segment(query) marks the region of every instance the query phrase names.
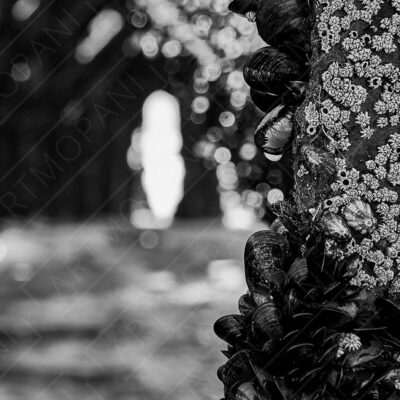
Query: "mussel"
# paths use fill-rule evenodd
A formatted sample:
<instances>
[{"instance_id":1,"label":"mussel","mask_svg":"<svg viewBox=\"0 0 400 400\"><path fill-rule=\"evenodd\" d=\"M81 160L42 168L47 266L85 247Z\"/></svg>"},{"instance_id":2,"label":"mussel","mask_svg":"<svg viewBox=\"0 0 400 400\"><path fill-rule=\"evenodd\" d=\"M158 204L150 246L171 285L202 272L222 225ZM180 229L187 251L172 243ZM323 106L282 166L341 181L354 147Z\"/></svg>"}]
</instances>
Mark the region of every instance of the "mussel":
<instances>
[{"instance_id":1,"label":"mussel","mask_svg":"<svg viewBox=\"0 0 400 400\"><path fill-rule=\"evenodd\" d=\"M263 47L256 51L245 65L243 70L244 78L250 87L261 92L268 92L273 94L280 95L287 90L287 83L290 81L300 81L303 75L303 69L299 63L275 48L271 47Z\"/></svg>"},{"instance_id":2,"label":"mussel","mask_svg":"<svg viewBox=\"0 0 400 400\"><path fill-rule=\"evenodd\" d=\"M358 351L349 353L346 359L347 366L351 368L358 367L371 361L375 359L381 355L383 351L382 347L379 343L375 341L371 341L370 347L366 348L362 348Z\"/></svg>"},{"instance_id":3,"label":"mussel","mask_svg":"<svg viewBox=\"0 0 400 400\"><path fill-rule=\"evenodd\" d=\"M226 315L220 318L215 322L214 327L214 331L218 337L230 344L234 345L243 341L246 335L246 326L244 322L244 317L241 315L230 314L232 315Z\"/></svg>"},{"instance_id":4,"label":"mussel","mask_svg":"<svg viewBox=\"0 0 400 400\"><path fill-rule=\"evenodd\" d=\"M233 387L238 387L240 384L250 380L254 375L252 372L249 362L249 352L246 350L241 350L235 354L222 366L218 370L217 374L219 379L224 383L225 387L225 391L227 395L232 395L232 391Z\"/></svg>"},{"instance_id":5,"label":"mussel","mask_svg":"<svg viewBox=\"0 0 400 400\"><path fill-rule=\"evenodd\" d=\"M283 329L281 324L281 320L282 316L280 311L272 300L261 305L254 313L252 317L251 327L253 333L256 338L263 340L270 339L274 339L280 337L283 333Z\"/></svg>"},{"instance_id":6,"label":"mussel","mask_svg":"<svg viewBox=\"0 0 400 400\"><path fill-rule=\"evenodd\" d=\"M263 289L280 283L274 279L273 273L281 271L286 261L288 254L288 241L281 235L271 231L264 230L255 233L248 239L245 248L245 273L247 286L251 292L259 288Z\"/></svg>"},{"instance_id":7,"label":"mussel","mask_svg":"<svg viewBox=\"0 0 400 400\"><path fill-rule=\"evenodd\" d=\"M264 92L260 92L252 88L250 90L250 95L251 99L256 106L257 107L262 111L266 113L270 112L271 110L277 106L282 103L282 96L277 96L279 95Z\"/></svg>"},{"instance_id":8,"label":"mussel","mask_svg":"<svg viewBox=\"0 0 400 400\"><path fill-rule=\"evenodd\" d=\"M293 139L293 108L280 105L273 109L270 113L266 115L256 129L254 140L257 147L265 153L275 155L281 155Z\"/></svg>"},{"instance_id":9,"label":"mussel","mask_svg":"<svg viewBox=\"0 0 400 400\"><path fill-rule=\"evenodd\" d=\"M299 59L305 59L306 55L310 50L310 29L307 17L309 12L306 0L269 0L267 1L261 1L256 11L256 22L259 34L264 41L269 44L290 53L295 57Z\"/></svg>"},{"instance_id":10,"label":"mussel","mask_svg":"<svg viewBox=\"0 0 400 400\"><path fill-rule=\"evenodd\" d=\"M250 294L243 294L239 299L238 304L238 308L241 314L245 317L249 315L254 311L256 307L256 303L255 302Z\"/></svg>"},{"instance_id":11,"label":"mussel","mask_svg":"<svg viewBox=\"0 0 400 400\"><path fill-rule=\"evenodd\" d=\"M257 287L259 288L253 290L252 292L252 296L253 300L257 307L269 301L273 298L272 293L272 292L269 287Z\"/></svg>"},{"instance_id":12,"label":"mussel","mask_svg":"<svg viewBox=\"0 0 400 400\"><path fill-rule=\"evenodd\" d=\"M277 105L298 106L304 98L305 91L307 86L306 82L300 81L289 81L286 85L285 89L283 93L279 95L271 93L258 91L252 88L250 90L250 96L255 106L265 113L272 111Z\"/></svg>"},{"instance_id":13,"label":"mussel","mask_svg":"<svg viewBox=\"0 0 400 400\"><path fill-rule=\"evenodd\" d=\"M301 285L307 278L308 276L308 272L307 259L303 257L298 257L300 258L295 259L288 271L287 276L287 284L297 285Z\"/></svg>"},{"instance_id":14,"label":"mussel","mask_svg":"<svg viewBox=\"0 0 400 400\"><path fill-rule=\"evenodd\" d=\"M229 4L228 9L232 12L245 16L249 13L256 13L259 6L260 0L234 0Z\"/></svg>"},{"instance_id":15,"label":"mussel","mask_svg":"<svg viewBox=\"0 0 400 400\"><path fill-rule=\"evenodd\" d=\"M388 331L397 337L400 337L400 327L398 323L400 316L400 303L396 301L383 297L381 297L376 300L375 304L380 316L383 323L387 325Z\"/></svg>"}]
</instances>

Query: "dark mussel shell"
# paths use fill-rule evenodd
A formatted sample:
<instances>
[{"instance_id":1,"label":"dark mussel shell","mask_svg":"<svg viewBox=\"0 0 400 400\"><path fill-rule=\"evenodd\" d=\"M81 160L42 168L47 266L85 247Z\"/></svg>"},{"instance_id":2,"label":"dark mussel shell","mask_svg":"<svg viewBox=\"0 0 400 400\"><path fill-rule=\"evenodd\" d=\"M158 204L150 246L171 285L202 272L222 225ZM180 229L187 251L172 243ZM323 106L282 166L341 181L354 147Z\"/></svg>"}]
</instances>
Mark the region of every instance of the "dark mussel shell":
<instances>
[{"instance_id":1,"label":"dark mussel shell","mask_svg":"<svg viewBox=\"0 0 400 400\"><path fill-rule=\"evenodd\" d=\"M261 305L254 313L252 317L251 327L253 333L256 338L263 340L274 339L280 337L283 333L283 329L281 324L281 320L282 316L280 311L275 304L274 301L270 301Z\"/></svg>"},{"instance_id":2,"label":"dark mussel shell","mask_svg":"<svg viewBox=\"0 0 400 400\"><path fill-rule=\"evenodd\" d=\"M252 88L250 90L250 95L251 99L256 106L258 108L265 113L269 113L271 111L277 106L281 104L291 106L298 106L304 98L305 91L307 86L306 82L300 81L291 81L287 82L285 91L281 95L277 95L272 93L258 91Z\"/></svg>"},{"instance_id":3,"label":"dark mussel shell","mask_svg":"<svg viewBox=\"0 0 400 400\"><path fill-rule=\"evenodd\" d=\"M242 383L246 382L252 379L254 375L249 362L249 351L245 350L241 350L234 355L222 366L218 370L217 374L219 379L224 383L225 387L225 394L227 397L232 396L232 392Z\"/></svg>"},{"instance_id":4,"label":"dark mussel shell","mask_svg":"<svg viewBox=\"0 0 400 400\"><path fill-rule=\"evenodd\" d=\"M285 54L272 47L263 47L256 51L245 65L243 70L244 78L250 87L261 92L267 92L280 95L287 90L287 82L301 80L304 68L297 62Z\"/></svg>"},{"instance_id":5,"label":"dark mussel shell","mask_svg":"<svg viewBox=\"0 0 400 400\"><path fill-rule=\"evenodd\" d=\"M313 318L313 322L314 326L326 326L332 328L338 329L346 325L352 321L354 317L350 313L335 306L331 306L329 305L324 305L319 308L316 312Z\"/></svg>"},{"instance_id":6,"label":"dark mussel shell","mask_svg":"<svg viewBox=\"0 0 400 400\"><path fill-rule=\"evenodd\" d=\"M288 82L287 82L286 86L288 90L283 95L283 104L288 105L294 106L298 106L301 103L305 96L306 90L308 86L307 82L303 81L290 81Z\"/></svg>"},{"instance_id":7,"label":"dark mussel shell","mask_svg":"<svg viewBox=\"0 0 400 400\"><path fill-rule=\"evenodd\" d=\"M234 0L229 4L228 8L230 11L244 16L247 14L251 12L257 12L257 10L259 6L260 0Z\"/></svg>"},{"instance_id":8,"label":"dark mussel shell","mask_svg":"<svg viewBox=\"0 0 400 400\"><path fill-rule=\"evenodd\" d=\"M241 314L245 317L252 314L256 307L256 303L254 301L251 295L247 294L243 294L239 299L238 304L238 308Z\"/></svg>"},{"instance_id":9,"label":"dark mussel shell","mask_svg":"<svg viewBox=\"0 0 400 400\"><path fill-rule=\"evenodd\" d=\"M398 322L400 319L400 303L396 301L387 298L381 297L376 300L375 304L377 308L379 314L383 323L387 325L387 330L398 338L400 335L400 326Z\"/></svg>"},{"instance_id":10,"label":"dark mussel shell","mask_svg":"<svg viewBox=\"0 0 400 400\"><path fill-rule=\"evenodd\" d=\"M287 314L291 315L295 313L304 308L303 303L298 292L295 288L291 288L288 292L285 297L285 305Z\"/></svg>"},{"instance_id":11,"label":"dark mussel shell","mask_svg":"<svg viewBox=\"0 0 400 400\"><path fill-rule=\"evenodd\" d=\"M380 356L383 352L381 344L376 341L372 341L368 348L362 348L357 351L349 353L346 358L346 364L351 368L358 367L364 364L368 363L373 360Z\"/></svg>"},{"instance_id":12,"label":"dark mussel shell","mask_svg":"<svg viewBox=\"0 0 400 400\"><path fill-rule=\"evenodd\" d=\"M266 287L260 286L258 287L252 291L252 297L257 307L269 301L273 298L272 291L270 287ZM282 279L284 278L282 274Z\"/></svg>"},{"instance_id":13,"label":"dark mussel shell","mask_svg":"<svg viewBox=\"0 0 400 400\"><path fill-rule=\"evenodd\" d=\"M297 285L296 286L300 285L306 280L308 276L308 272L307 259L305 258L297 258L292 264L288 271L287 276L287 284Z\"/></svg>"},{"instance_id":14,"label":"dark mussel shell","mask_svg":"<svg viewBox=\"0 0 400 400\"><path fill-rule=\"evenodd\" d=\"M250 236L246 243L244 256L245 260L245 270L246 282L249 289L252 292L258 288L262 288L271 286L275 280L273 274L282 270L288 255L288 242L282 235L266 230L256 232Z\"/></svg>"},{"instance_id":15,"label":"dark mussel shell","mask_svg":"<svg viewBox=\"0 0 400 400\"><path fill-rule=\"evenodd\" d=\"M271 110L280 104L282 104L282 96L279 96L274 94L262 92L256 90L252 88L250 90L250 95L251 99L256 106L258 108L262 111L266 113L270 112Z\"/></svg>"},{"instance_id":16,"label":"dark mussel shell","mask_svg":"<svg viewBox=\"0 0 400 400\"><path fill-rule=\"evenodd\" d=\"M275 155L281 155L291 142L293 138L293 109L290 107L286 107L281 105L273 109L270 113L266 115L256 129L254 140L257 147L265 153Z\"/></svg>"},{"instance_id":17,"label":"dark mussel shell","mask_svg":"<svg viewBox=\"0 0 400 400\"><path fill-rule=\"evenodd\" d=\"M232 315L226 315L220 318L215 322L214 327L214 331L218 337L232 345L238 344L244 340L246 336L246 326L244 321L244 317L241 315L230 314Z\"/></svg>"},{"instance_id":18,"label":"dark mussel shell","mask_svg":"<svg viewBox=\"0 0 400 400\"><path fill-rule=\"evenodd\" d=\"M310 26L307 18L309 12L306 0L267 0L261 1L256 14L256 21L259 34L264 41L269 44L292 54L299 59L304 59L306 54L310 51Z\"/></svg>"}]
</instances>

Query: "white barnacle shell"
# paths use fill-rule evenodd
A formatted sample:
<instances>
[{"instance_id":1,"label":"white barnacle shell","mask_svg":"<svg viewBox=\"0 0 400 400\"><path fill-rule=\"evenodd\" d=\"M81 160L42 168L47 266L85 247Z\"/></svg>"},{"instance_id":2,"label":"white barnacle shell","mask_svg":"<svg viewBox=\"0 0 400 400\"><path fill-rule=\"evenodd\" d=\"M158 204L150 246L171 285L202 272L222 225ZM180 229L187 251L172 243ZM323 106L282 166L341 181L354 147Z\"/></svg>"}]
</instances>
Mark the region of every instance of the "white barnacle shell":
<instances>
[{"instance_id":1,"label":"white barnacle shell","mask_svg":"<svg viewBox=\"0 0 400 400\"><path fill-rule=\"evenodd\" d=\"M356 200L344 206L342 213L343 216L350 227L364 234L372 230L375 226L377 221L374 217L373 213L369 204L364 202L360 200Z\"/></svg>"}]
</instances>

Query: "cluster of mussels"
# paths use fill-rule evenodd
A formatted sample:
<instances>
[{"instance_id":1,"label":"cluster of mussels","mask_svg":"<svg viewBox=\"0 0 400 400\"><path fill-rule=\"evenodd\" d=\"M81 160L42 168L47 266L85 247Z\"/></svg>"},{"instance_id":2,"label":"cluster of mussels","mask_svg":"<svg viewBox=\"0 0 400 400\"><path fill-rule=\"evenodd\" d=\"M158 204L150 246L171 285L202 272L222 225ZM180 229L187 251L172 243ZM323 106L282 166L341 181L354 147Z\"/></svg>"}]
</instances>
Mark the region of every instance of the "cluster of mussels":
<instances>
[{"instance_id":1,"label":"cluster of mussels","mask_svg":"<svg viewBox=\"0 0 400 400\"><path fill-rule=\"evenodd\" d=\"M329 224L331 220L325 216L318 224L311 218L305 219L296 207L287 203L281 206L280 216L271 226L271 230L257 232L250 237L245 247L245 269L248 292L239 299L239 314L225 315L216 322L214 328L217 335L228 343L228 349L222 352L229 360L218 369L218 376L224 385L225 400L340 400L355 399L378 400L400 400L400 307L383 293L352 284L352 280L359 271L359 257L338 258L325 256L327 235L321 224ZM251 89L251 96L256 105L267 114L257 129L255 136L256 145L266 154L281 154L291 141L295 108L302 102L307 86L308 68L307 64L311 41L312 13L306 0L234 0L229 8L256 22L260 36L270 45L259 50L253 55L244 68L244 76ZM353 212L352 205L348 205L349 216Z\"/></svg>"},{"instance_id":2,"label":"cluster of mussels","mask_svg":"<svg viewBox=\"0 0 400 400\"><path fill-rule=\"evenodd\" d=\"M267 155L280 155L287 149L293 138L293 117L295 109L303 99L308 78L308 56L310 49L309 33L306 4L298 0L271 0L267 1L255 0L235 0L228 5L232 11L246 16L256 22L259 34L268 46L259 49L248 61L244 67L244 79L250 87L250 95L255 105L266 114L256 130L255 135L255 144Z\"/></svg>"},{"instance_id":3,"label":"cluster of mussels","mask_svg":"<svg viewBox=\"0 0 400 400\"><path fill-rule=\"evenodd\" d=\"M323 252L322 241L315 240L316 244L304 252L296 252L291 245L291 235L277 219L269 231L261 231L252 235L247 242L245 250L245 264L246 280L249 291L239 299L239 314L226 315L217 320L214 327L215 333L229 344L224 353L229 359L218 371L218 377L224 383L225 399L246 400L386 399L395 400L400 399L400 365L399 361L400 343L399 308L390 300L376 296L373 292L348 283L357 269L356 262L321 259Z\"/></svg>"}]
</instances>

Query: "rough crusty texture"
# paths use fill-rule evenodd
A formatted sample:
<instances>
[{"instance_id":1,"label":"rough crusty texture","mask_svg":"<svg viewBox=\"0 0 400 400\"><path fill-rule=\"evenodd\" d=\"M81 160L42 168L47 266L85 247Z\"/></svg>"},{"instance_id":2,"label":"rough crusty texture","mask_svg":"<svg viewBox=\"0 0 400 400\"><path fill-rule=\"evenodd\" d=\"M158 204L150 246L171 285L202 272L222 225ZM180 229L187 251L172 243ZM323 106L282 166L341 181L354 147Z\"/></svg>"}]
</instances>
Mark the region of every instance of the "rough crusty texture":
<instances>
[{"instance_id":1,"label":"rough crusty texture","mask_svg":"<svg viewBox=\"0 0 400 400\"><path fill-rule=\"evenodd\" d=\"M391 136L399 131L397 97L400 93L400 88L395 85L399 74L400 58L397 14L400 10L397 1L349 1L314 2L313 9L316 22L312 34L311 76L305 100L297 110L295 116L296 138L294 144L295 199L299 209L304 212L328 209L343 217L344 206L350 202L361 201L369 205L377 222L374 228L362 233L352 227L352 244L349 250L349 243L336 243L333 238L329 245L332 252L344 256L361 253L360 246L368 245L371 254L365 257L366 247L362 251L361 258L371 279L367 284L361 277L357 283L364 286L387 286L392 277L396 274L398 257L396 252L400 249L400 242L394 237L399 233L395 223L398 218L396 207L400 184L396 174L398 161L394 154L392 161L383 162L380 169L377 188L359 186L365 181L364 173L376 178L375 169L366 167L366 161L374 161L380 146L387 152ZM324 72L331 68L333 63L338 63L339 67L350 66L349 81L360 89L361 98L358 111L348 104L340 103L340 97L327 91L322 78ZM327 100L350 117L341 125L348 137L348 144L339 144L339 148L332 148L340 142L333 127L328 127L320 121L316 122L316 132L307 132L310 125L306 109L312 104L320 115L323 104ZM384 109L377 112L377 103L388 93L385 84L390 85L395 99L389 111ZM337 185L339 170L353 171L352 182L354 188ZM342 44L354 35L356 41L366 34L370 35L358 50ZM371 80L379 76L378 68L371 66L379 60L383 73L386 67L386 75L372 87ZM339 31L333 44L323 40L324 32L335 32ZM368 113L371 122L361 127L358 120L360 113ZM357 72L356 65L364 62L368 71L367 76ZM324 201L335 196L336 206L327 208ZM354 4L353 10L363 10L366 14L370 9L370 14L362 16L363 20L351 9ZM389 190L388 198L381 198L382 189ZM370 138L368 132L361 132L364 128L375 130ZM389 274L373 272L382 268ZM389 225L390 240L389 241L385 225ZM392 218L387 218L389 206L391 209ZM331 12L335 3L338 10ZM341 160L341 165L337 164L336 160ZM397 150L392 146L392 153ZM358 217L363 217L362 211Z\"/></svg>"}]
</instances>

